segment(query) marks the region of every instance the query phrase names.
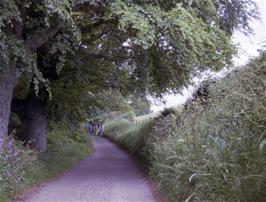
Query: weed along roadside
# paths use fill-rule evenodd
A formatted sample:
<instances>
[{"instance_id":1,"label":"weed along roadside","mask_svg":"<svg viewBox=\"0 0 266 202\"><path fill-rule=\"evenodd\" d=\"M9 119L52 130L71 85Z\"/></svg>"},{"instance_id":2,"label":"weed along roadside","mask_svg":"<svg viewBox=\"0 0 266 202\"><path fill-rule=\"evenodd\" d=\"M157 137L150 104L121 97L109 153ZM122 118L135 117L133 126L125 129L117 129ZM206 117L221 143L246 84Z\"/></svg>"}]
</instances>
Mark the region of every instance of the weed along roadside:
<instances>
[{"instance_id":1,"label":"weed along roadside","mask_svg":"<svg viewBox=\"0 0 266 202\"><path fill-rule=\"evenodd\" d=\"M266 118L266 87L265 83L266 77L265 57L261 56L253 60L244 68L232 72L224 78L211 81L205 81L194 93L191 99L177 109L169 109L164 111L157 117L147 123L145 121L141 124L126 120L117 120L106 124L106 136L139 158L145 167L150 177L157 182L159 190L171 201L266 201L266 149L265 144Z\"/></svg>"},{"instance_id":2,"label":"weed along roadside","mask_svg":"<svg viewBox=\"0 0 266 202\"><path fill-rule=\"evenodd\" d=\"M16 198L19 202L21 194L30 188L35 187L63 173L83 159L91 152L92 146L91 140L83 129L79 129L72 131L67 127L63 125L51 124L49 128L47 148L49 149L46 153L40 154L28 149L19 142L11 139L7 143L7 151L0 156L1 160L0 173L1 177L4 178L1 184L0 195L0 201L7 202L11 201ZM8 166L12 166L14 174L13 172L11 176L6 175L5 171L11 168ZM15 155L18 157L15 161L13 157ZM56 141L60 138L60 142ZM12 144L9 142L12 141Z\"/></svg>"}]
</instances>

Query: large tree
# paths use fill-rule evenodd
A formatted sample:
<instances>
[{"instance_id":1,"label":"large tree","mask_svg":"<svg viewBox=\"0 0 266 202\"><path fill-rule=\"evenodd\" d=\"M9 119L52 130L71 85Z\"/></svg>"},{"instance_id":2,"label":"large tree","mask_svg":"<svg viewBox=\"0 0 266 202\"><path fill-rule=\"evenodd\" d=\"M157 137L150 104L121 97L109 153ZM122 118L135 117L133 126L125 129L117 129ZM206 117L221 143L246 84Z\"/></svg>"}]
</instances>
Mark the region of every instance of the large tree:
<instances>
[{"instance_id":1,"label":"large tree","mask_svg":"<svg viewBox=\"0 0 266 202\"><path fill-rule=\"evenodd\" d=\"M83 42L95 58L102 59L115 65L116 71L114 72L112 85L123 90L129 90L134 91L137 86L139 90L146 91L159 95L163 92L170 90L178 91L182 86L188 84L191 74L207 69L218 70L231 64L231 59L235 50L231 43L230 38L234 30L238 29L246 33L250 33L249 20L254 17L257 17L256 7L251 0L206 0L160 1L156 0L139 1L135 0L127 1L118 0L116 1L95 1L88 3L91 6L84 6L77 15L76 21L81 30L83 38Z\"/></svg>"},{"instance_id":2,"label":"large tree","mask_svg":"<svg viewBox=\"0 0 266 202\"><path fill-rule=\"evenodd\" d=\"M23 0L0 0L0 45L1 57L0 100L1 104L0 113L0 139L6 134L13 91L20 73L27 74L29 78L29 91L26 100L28 104L23 105L30 107L38 99L37 108L46 101L50 88L49 84L57 80L60 71L64 72L63 64L68 51L76 55L75 60L79 58L83 61L82 65L94 71L102 70L96 75L106 80L92 79L92 83L99 82L105 86L115 88L126 94L130 92L144 93L148 92L157 95L170 90L177 91L189 82L192 74L202 70L209 69L219 70L223 67L230 65L234 49L231 44L230 37L235 29L239 29L247 34L250 30L249 23L250 18L258 17L252 0L163 0L149 0L143 1L133 0ZM72 50L79 42L79 29L81 33L81 43L77 52ZM78 71L80 67L74 66L74 72ZM32 112L39 117L38 113Z\"/></svg>"},{"instance_id":3,"label":"large tree","mask_svg":"<svg viewBox=\"0 0 266 202\"><path fill-rule=\"evenodd\" d=\"M78 38L78 29L75 29L75 25L71 18L71 14L69 9L70 5L70 1L37 0L38 1L24 0L1 0L0 3L0 59L1 64L0 67L0 101L1 105L0 112L0 138L7 134L7 129L13 90L16 85L18 77L22 74L28 74L31 78L32 83L31 86L37 94L39 88L38 84L41 82L48 89L49 81L44 78L38 66L38 49L48 43L51 39L55 39L58 33L72 33L72 37ZM64 53L67 49L67 45L61 48L60 43L61 39L59 39L56 48Z\"/></svg>"}]
</instances>

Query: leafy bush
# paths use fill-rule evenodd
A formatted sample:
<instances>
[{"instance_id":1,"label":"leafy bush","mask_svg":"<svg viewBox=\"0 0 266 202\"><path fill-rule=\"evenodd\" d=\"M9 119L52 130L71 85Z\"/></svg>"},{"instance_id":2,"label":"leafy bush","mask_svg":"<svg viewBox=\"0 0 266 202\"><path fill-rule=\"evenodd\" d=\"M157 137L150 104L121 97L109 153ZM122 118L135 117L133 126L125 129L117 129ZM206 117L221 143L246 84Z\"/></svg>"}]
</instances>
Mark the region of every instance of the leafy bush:
<instances>
[{"instance_id":1,"label":"leafy bush","mask_svg":"<svg viewBox=\"0 0 266 202\"><path fill-rule=\"evenodd\" d=\"M114 121L105 126L106 127L105 134L108 137L119 144L121 147L125 148L130 152L137 155L139 157L143 156L141 152L139 152L145 143L145 136L148 132L153 124L153 122L149 120L150 121L143 121L143 123L139 125L134 122L131 122L127 120L123 119L115 121Z\"/></svg>"},{"instance_id":2,"label":"leafy bush","mask_svg":"<svg viewBox=\"0 0 266 202\"><path fill-rule=\"evenodd\" d=\"M92 146L92 143L85 130L81 129L71 130L67 126L60 124L50 123L47 141L47 145L48 151L43 154L38 154L35 152L22 145L22 143L11 138L11 137L5 140L4 149L0 156L0 201L10 201L28 187L40 183L57 175L63 172L88 155Z\"/></svg>"},{"instance_id":3,"label":"leafy bush","mask_svg":"<svg viewBox=\"0 0 266 202\"><path fill-rule=\"evenodd\" d=\"M119 91L115 90L108 90L110 91L106 91L96 94L97 95L90 93L88 95L88 104L87 106L86 104L88 117L91 119L100 119L103 121L109 120L127 118L125 119L130 118L135 115L133 108L130 106L126 98Z\"/></svg>"},{"instance_id":4,"label":"leafy bush","mask_svg":"<svg viewBox=\"0 0 266 202\"><path fill-rule=\"evenodd\" d=\"M87 156L90 151L92 144L91 140L87 134L85 130L79 129L72 131L66 126L60 124L50 123L49 132L47 139L47 151L45 155L39 155L39 162L36 170L36 174L33 178L33 181L37 181L40 182L44 180L48 179L60 173L69 168L77 162ZM39 174L42 173L42 175Z\"/></svg>"},{"instance_id":5,"label":"leafy bush","mask_svg":"<svg viewBox=\"0 0 266 202\"><path fill-rule=\"evenodd\" d=\"M28 178L27 180L25 171L28 170L29 172L32 170L31 168L36 161L36 153L31 150L24 147L21 142L17 141L10 136L3 139L3 149L0 153L0 201L6 201L13 196L22 189L22 184L28 183Z\"/></svg>"}]
</instances>

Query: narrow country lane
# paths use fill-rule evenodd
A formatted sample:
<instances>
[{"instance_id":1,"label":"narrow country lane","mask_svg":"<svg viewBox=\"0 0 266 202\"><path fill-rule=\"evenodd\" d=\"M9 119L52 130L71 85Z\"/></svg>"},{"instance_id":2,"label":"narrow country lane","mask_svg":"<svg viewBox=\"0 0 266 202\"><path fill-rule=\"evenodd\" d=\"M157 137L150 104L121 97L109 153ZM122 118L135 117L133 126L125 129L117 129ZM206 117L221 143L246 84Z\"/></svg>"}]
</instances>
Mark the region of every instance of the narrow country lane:
<instances>
[{"instance_id":1,"label":"narrow country lane","mask_svg":"<svg viewBox=\"0 0 266 202\"><path fill-rule=\"evenodd\" d=\"M146 183L136 165L132 161L130 157L107 139L96 137L98 138L94 138L94 150L91 156L90 156L81 162L71 170L56 180L47 184L34 193L25 200L27 202L33 202L50 201L54 202L69 201L73 201L77 202L82 201L93 201L98 202L102 201L121 202L131 201L140 202L144 202L155 201L150 186Z\"/></svg>"}]
</instances>

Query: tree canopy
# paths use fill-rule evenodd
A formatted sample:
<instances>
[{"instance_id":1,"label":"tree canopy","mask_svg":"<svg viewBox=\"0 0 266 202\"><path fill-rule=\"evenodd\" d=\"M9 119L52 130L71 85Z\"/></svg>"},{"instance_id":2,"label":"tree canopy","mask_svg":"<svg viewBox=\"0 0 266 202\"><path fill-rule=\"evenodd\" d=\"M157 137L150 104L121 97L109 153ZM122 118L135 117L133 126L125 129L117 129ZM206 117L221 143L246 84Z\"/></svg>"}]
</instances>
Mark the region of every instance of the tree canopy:
<instances>
[{"instance_id":1,"label":"tree canopy","mask_svg":"<svg viewBox=\"0 0 266 202\"><path fill-rule=\"evenodd\" d=\"M245 33L251 33L249 20L259 17L254 2L250 0L150 0L143 1L137 0L26 0L0 0L0 93L0 138L6 134L10 111L12 98L17 98L13 101L14 111L19 112L19 104L27 102L29 107L35 103L36 108L49 108L49 102L56 106L62 105L62 100L56 99L51 101L51 99L60 97L64 98L66 103L76 103L68 106L77 107L79 102L81 107L86 101L82 101L88 91L96 93L111 88L118 90L124 95L133 94L144 94L148 93L159 96L163 93L169 91L177 92L190 82L190 77L197 72L207 69L217 70L231 65L231 60L235 50L230 40L234 30L239 30ZM20 77L24 78L24 98L13 96L13 91ZM46 110L40 110L42 115L46 118ZM69 97L65 96L70 90L73 94ZM24 110L21 117L26 117Z\"/></svg>"},{"instance_id":2,"label":"tree canopy","mask_svg":"<svg viewBox=\"0 0 266 202\"><path fill-rule=\"evenodd\" d=\"M115 65L117 77L125 71L133 86L141 81L142 85L147 84L144 89L157 93L170 89L178 89L189 80L189 75L193 70L212 69L218 69L229 65L234 50L230 42L230 37L236 28L246 33L250 32L249 20L257 16L256 8L252 0L201 0L159 1L155 0L139 1L130 0L126 1L118 0L109 1L87 0L40 0L36 1L26 0L22 1L10 0L1 0L0 5L1 14L0 18L1 56L9 65L12 61L20 72L30 72L34 74L36 86L40 82L48 84L50 79L44 78L42 70L38 66L36 61L38 49L47 46L46 50L51 54L57 54L57 71L61 71L66 53L74 53L76 48L87 48L86 54L90 54L93 60L97 59Z\"/></svg>"}]
</instances>

